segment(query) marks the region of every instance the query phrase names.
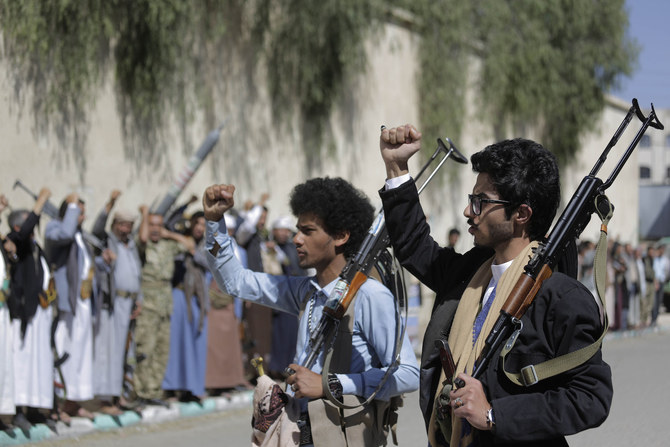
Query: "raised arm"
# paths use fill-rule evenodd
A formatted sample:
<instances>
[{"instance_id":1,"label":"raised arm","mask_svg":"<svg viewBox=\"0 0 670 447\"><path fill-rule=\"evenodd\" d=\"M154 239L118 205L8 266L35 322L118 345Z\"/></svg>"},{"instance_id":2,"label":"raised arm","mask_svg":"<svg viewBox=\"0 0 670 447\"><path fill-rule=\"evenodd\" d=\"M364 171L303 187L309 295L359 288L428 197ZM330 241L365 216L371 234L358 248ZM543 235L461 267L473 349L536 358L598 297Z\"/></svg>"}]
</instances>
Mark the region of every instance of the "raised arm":
<instances>
[{"instance_id":1,"label":"raised arm","mask_svg":"<svg viewBox=\"0 0 670 447\"><path fill-rule=\"evenodd\" d=\"M166 239L170 239L178 242L184 248L192 254L195 252L196 245L195 241L192 237L168 230L166 227L161 230L161 236Z\"/></svg>"},{"instance_id":2,"label":"raised arm","mask_svg":"<svg viewBox=\"0 0 670 447\"><path fill-rule=\"evenodd\" d=\"M53 224L57 221L51 221L47 226L45 232L45 238L55 244L65 244L69 243L73 240L78 227L78 220L82 210L79 206L79 197L75 192L66 197L67 209L64 216L59 224Z\"/></svg>"},{"instance_id":3,"label":"raised arm","mask_svg":"<svg viewBox=\"0 0 670 447\"><path fill-rule=\"evenodd\" d=\"M408 161L421 147L421 134L412 124L404 124L406 125L393 128L382 127L380 138L380 151L386 167L387 175L387 179L398 177L409 173L408 165Z\"/></svg>"},{"instance_id":4,"label":"raised arm","mask_svg":"<svg viewBox=\"0 0 670 447\"><path fill-rule=\"evenodd\" d=\"M138 233L138 239L140 244L145 245L149 238L149 209L147 205L140 205L139 209L141 217L141 220Z\"/></svg>"},{"instance_id":5,"label":"raised arm","mask_svg":"<svg viewBox=\"0 0 670 447\"><path fill-rule=\"evenodd\" d=\"M103 241L107 238L107 234L105 230L107 220L118 198L121 194L121 191L116 189L111 192L110 197L108 201L105 206L98 215L95 222L92 230L92 234Z\"/></svg>"},{"instance_id":6,"label":"raised arm","mask_svg":"<svg viewBox=\"0 0 670 447\"><path fill-rule=\"evenodd\" d=\"M40 191L37 199L33 207L33 211L35 215L40 216L43 209L46 203L49 199L51 195L51 191L48 188L44 187Z\"/></svg>"},{"instance_id":7,"label":"raised arm","mask_svg":"<svg viewBox=\"0 0 670 447\"><path fill-rule=\"evenodd\" d=\"M265 204L269 198L269 194L264 193L261 197L258 203L254 205L250 202L244 206L247 211L244 215L244 220L238 227L235 234L235 237L239 245L245 246L247 243L258 230L257 225L264 211Z\"/></svg>"}]
</instances>

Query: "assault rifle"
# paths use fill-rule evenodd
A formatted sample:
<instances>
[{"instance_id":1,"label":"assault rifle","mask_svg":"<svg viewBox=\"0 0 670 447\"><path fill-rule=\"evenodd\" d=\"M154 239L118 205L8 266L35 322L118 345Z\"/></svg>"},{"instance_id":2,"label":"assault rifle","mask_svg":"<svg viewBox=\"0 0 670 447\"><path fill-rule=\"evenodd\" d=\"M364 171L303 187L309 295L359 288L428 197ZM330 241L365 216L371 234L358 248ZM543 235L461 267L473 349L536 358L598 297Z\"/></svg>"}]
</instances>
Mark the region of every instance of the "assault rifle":
<instances>
[{"instance_id":1,"label":"assault rifle","mask_svg":"<svg viewBox=\"0 0 670 447\"><path fill-rule=\"evenodd\" d=\"M476 362L472 377L479 378L501 346L509 339L511 344L522 327L520 320L537 295L544 281L549 278L566 248L570 244L578 237L589 222L592 214L597 211L602 217L608 215L613 207L604 193L612 184L646 131L648 127L663 129L663 125L658 119L652 103L650 114L645 118L636 99L632 99L633 104L622 122L589 174L584 177L546 240L540 243L501 309L499 318L488 335L481 353ZM643 123L634 138L606 181L604 182L596 175L604 163L610 150L614 147L632 119L635 114ZM534 367L523 373L523 382L527 387L539 381ZM456 387L462 387L464 382L457 378Z\"/></svg>"},{"instance_id":2,"label":"assault rifle","mask_svg":"<svg viewBox=\"0 0 670 447\"><path fill-rule=\"evenodd\" d=\"M380 260L383 261L389 255L386 249L391 244L385 224L383 209L377 215L358 251L346 264L333 290L325 303L322 316L316 328L310 336L308 347L308 355L302 367L311 368L324 348L328 348L327 343L332 344L339 324L360 287L368 278L373 267L378 267ZM446 138L448 146L438 137L438 147L416 177L417 181L424 172L437 158L439 154L444 154L438 165L419 189L419 195L450 156L458 163L467 164L467 160L458 150L450 139ZM384 284L391 288L387 279ZM383 271L387 269L382 266Z\"/></svg>"}]
</instances>

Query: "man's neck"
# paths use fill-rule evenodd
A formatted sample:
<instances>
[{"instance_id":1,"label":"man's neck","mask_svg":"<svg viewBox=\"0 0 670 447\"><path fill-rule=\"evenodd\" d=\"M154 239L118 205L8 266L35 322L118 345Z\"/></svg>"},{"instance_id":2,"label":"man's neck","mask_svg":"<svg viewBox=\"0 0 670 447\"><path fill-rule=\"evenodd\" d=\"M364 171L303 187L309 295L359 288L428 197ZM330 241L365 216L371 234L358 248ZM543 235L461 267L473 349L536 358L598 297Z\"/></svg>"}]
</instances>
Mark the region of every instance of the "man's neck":
<instances>
[{"instance_id":1,"label":"man's neck","mask_svg":"<svg viewBox=\"0 0 670 447\"><path fill-rule=\"evenodd\" d=\"M343 254L338 254L329 264L322 268L317 268L317 272L316 276L317 282L320 287L324 287L337 278L345 266L347 261Z\"/></svg>"},{"instance_id":2,"label":"man's neck","mask_svg":"<svg viewBox=\"0 0 670 447\"><path fill-rule=\"evenodd\" d=\"M506 242L495 247L495 255L493 263L497 265L506 263L516 258L527 245L531 242L529 238L525 237L519 237L510 239Z\"/></svg>"},{"instance_id":3,"label":"man's neck","mask_svg":"<svg viewBox=\"0 0 670 447\"><path fill-rule=\"evenodd\" d=\"M124 238L120 236L115 233L112 233L118 242L126 246L129 244L130 238L128 237Z\"/></svg>"}]
</instances>

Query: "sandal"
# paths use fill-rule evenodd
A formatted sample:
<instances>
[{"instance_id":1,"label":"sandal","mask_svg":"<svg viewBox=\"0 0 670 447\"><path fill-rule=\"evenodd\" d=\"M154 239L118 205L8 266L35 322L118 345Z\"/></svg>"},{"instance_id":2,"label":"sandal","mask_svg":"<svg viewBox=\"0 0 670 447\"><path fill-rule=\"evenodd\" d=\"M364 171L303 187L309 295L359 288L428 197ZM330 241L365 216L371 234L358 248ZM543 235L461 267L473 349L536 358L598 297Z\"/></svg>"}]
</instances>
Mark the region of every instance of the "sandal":
<instances>
[{"instance_id":1,"label":"sandal","mask_svg":"<svg viewBox=\"0 0 670 447\"><path fill-rule=\"evenodd\" d=\"M71 424L71 418L69 414L63 410L61 409L56 410L58 411L52 412L51 417L52 420L56 421L60 421L64 423L68 428Z\"/></svg>"},{"instance_id":2,"label":"sandal","mask_svg":"<svg viewBox=\"0 0 670 447\"><path fill-rule=\"evenodd\" d=\"M96 418L95 417L93 413L83 407L80 406L77 411L77 416L80 417L88 419L92 421Z\"/></svg>"},{"instance_id":3,"label":"sandal","mask_svg":"<svg viewBox=\"0 0 670 447\"><path fill-rule=\"evenodd\" d=\"M97 412L108 415L113 416L118 416L123 414L124 413L122 409L116 406L112 405L104 405L98 409Z\"/></svg>"}]
</instances>

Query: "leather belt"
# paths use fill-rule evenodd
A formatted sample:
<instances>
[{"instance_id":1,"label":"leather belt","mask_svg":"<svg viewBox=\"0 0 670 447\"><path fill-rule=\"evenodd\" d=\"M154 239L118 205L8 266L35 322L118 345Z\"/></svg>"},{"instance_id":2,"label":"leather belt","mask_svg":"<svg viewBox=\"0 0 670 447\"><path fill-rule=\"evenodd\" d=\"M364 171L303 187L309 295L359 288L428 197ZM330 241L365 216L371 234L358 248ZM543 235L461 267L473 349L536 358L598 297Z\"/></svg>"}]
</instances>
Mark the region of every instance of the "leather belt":
<instances>
[{"instance_id":1,"label":"leather belt","mask_svg":"<svg viewBox=\"0 0 670 447\"><path fill-rule=\"evenodd\" d=\"M132 292L121 290L116 290L116 296L124 298L130 298L134 300L139 296L139 292Z\"/></svg>"},{"instance_id":2,"label":"leather belt","mask_svg":"<svg viewBox=\"0 0 670 447\"><path fill-rule=\"evenodd\" d=\"M81 281L80 293L80 297L84 300L85 300L91 297L92 293L92 280L90 279L85 279Z\"/></svg>"}]
</instances>

